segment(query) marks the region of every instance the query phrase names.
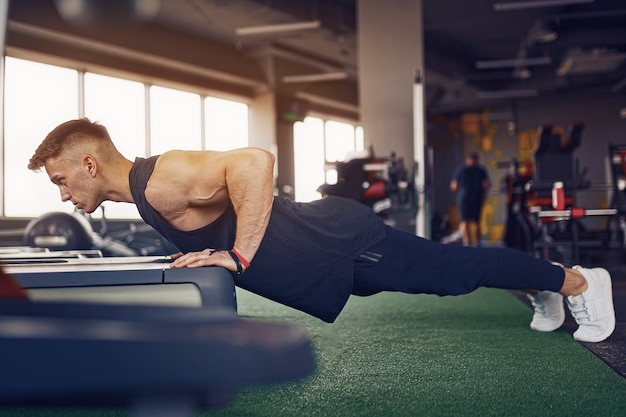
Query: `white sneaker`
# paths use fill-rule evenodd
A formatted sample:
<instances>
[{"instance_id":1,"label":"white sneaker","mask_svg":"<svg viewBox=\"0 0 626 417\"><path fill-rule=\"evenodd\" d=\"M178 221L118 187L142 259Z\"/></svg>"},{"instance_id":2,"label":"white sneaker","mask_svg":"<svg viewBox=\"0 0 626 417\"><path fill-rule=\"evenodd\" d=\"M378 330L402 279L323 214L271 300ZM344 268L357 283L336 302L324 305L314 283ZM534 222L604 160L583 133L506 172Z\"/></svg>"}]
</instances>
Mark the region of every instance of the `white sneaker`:
<instances>
[{"instance_id":1,"label":"white sneaker","mask_svg":"<svg viewBox=\"0 0 626 417\"><path fill-rule=\"evenodd\" d=\"M604 268L597 268L589 269L578 266L572 268L579 271L587 281L588 289L580 295L567 297L567 303L574 318L579 325L578 329L573 335L575 340L586 342L599 342L604 340L610 336L615 328L615 314L613 305L612 286L610 274Z\"/></svg>"},{"instance_id":2,"label":"white sneaker","mask_svg":"<svg viewBox=\"0 0 626 417\"><path fill-rule=\"evenodd\" d=\"M542 291L534 295L526 294L531 301L534 311L533 319L530 324L531 329L544 332L549 332L558 329L563 324L565 317L563 302L563 296L559 293L548 291Z\"/></svg>"}]
</instances>

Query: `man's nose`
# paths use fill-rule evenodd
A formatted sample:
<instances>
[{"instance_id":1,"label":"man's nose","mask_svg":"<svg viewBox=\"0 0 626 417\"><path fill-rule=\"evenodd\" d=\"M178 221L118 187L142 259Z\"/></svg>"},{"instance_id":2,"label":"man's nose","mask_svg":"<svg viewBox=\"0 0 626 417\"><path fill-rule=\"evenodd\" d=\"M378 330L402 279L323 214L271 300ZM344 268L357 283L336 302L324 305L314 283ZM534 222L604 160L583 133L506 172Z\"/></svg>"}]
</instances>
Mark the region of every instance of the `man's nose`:
<instances>
[{"instance_id":1,"label":"man's nose","mask_svg":"<svg viewBox=\"0 0 626 417\"><path fill-rule=\"evenodd\" d=\"M70 193L64 190L61 190L61 196L62 202L70 201L71 197Z\"/></svg>"}]
</instances>

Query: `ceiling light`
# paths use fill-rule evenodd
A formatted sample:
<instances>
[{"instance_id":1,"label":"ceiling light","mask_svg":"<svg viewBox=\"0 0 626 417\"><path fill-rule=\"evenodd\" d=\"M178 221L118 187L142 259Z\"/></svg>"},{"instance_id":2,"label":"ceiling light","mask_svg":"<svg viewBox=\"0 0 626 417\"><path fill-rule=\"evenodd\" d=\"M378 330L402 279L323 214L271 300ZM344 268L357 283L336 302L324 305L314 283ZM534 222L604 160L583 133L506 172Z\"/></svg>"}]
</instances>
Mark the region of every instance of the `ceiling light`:
<instances>
[{"instance_id":1,"label":"ceiling light","mask_svg":"<svg viewBox=\"0 0 626 417\"><path fill-rule=\"evenodd\" d=\"M114 2L110 2L91 0L53 0L54 5L62 18L73 24L82 24L87 25L95 22L136 18L146 20L154 18L159 12L161 5L161 0L119 0Z\"/></svg>"},{"instance_id":2,"label":"ceiling light","mask_svg":"<svg viewBox=\"0 0 626 417\"><path fill-rule=\"evenodd\" d=\"M554 29L551 23L546 22L541 20L537 20L534 24L530 30L527 39L530 44L547 43L555 41L558 37L558 33Z\"/></svg>"},{"instance_id":3,"label":"ceiling light","mask_svg":"<svg viewBox=\"0 0 626 417\"><path fill-rule=\"evenodd\" d=\"M309 21L290 23L244 27L235 29L235 34L238 36L244 36L259 35L288 32L315 29L321 27L321 23L318 19L313 21Z\"/></svg>"},{"instance_id":4,"label":"ceiling light","mask_svg":"<svg viewBox=\"0 0 626 417\"><path fill-rule=\"evenodd\" d=\"M512 59L496 60L476 61L475 65L477 69L486 69L503 68L512 67L529 66L548 65L552 62L550 57L546 56L545 57L525 58Z\"/></svg>"},{"instance_id":5,"label":"ceiling light","mask_svg":"<svg viewBox=\"0 0 626 417\"><path fill-rule=\"evenodd\" d=\"M516 1L510 2L494 3L493 7L495 11L505 11L537 8L548 7L565 6L569 5L593 3L594 0L535 0L533 1Z\"/></svg>"},{"instance_id":6,"label":"ceiling light","mask_svg":"<svg viewBox=\"0 0 626 417\"><path fill-rule=\"evenodd\" d=\"M578 50L570 51L561 63L557 69L557 75L562 77L565 76L591 74L604 74L612 72L622 65L626 60L626 52L615 51L600 49L594 49L589 51L582 51Z\"/></svg>"},{"instance_id":7,"label":"ceiling light","mask_svg":"<svg viewBox=\"0 0 626 417\"><path fill-rule=\"evenodd\" d=\"M281 79L283 83L312 82L328 81L348 79L348 72L335 72L333 73L323 73L317 74L299 75L285 76Z\"/></svg>"}]
</instances>

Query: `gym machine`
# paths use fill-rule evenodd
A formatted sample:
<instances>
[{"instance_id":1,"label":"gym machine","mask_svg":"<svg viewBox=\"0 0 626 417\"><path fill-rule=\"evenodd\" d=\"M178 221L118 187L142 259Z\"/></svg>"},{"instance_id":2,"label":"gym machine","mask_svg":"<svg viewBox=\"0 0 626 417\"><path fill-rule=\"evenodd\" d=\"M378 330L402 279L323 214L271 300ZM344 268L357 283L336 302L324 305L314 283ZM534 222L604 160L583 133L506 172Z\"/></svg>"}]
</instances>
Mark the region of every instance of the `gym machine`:
<instances>
[{"instance_id":1,"label":"gym machine","mask_svg":"<svg viewBox=\"0 0 626 417\"><path fill-rule=\"evenodd\" d=\"M99 251L105 256L153 256L168 255L177 252L176 248L160 236L148 225L142 222L129 223L128 227L113 229L105 216L104 207L100 207L103 216L96 222L91 217L80 210L76 210L72 213L56 212L49 212L31 220L26 226L23 233L23 242L25 246L32 248L43 248L56 251L88 250ZM98 225L97 231L93 228Z\"/></svg>"},{"instance_id":2,"label":"gym machine","mask_svg":"<svg viewBox=\"0 0 626 417\"><path fill-rule=\"evenodd\" d=\"M326 164L325 170L335 169L337 173L337 181L334 185L326 183L319 186L317 191L323 196L332 195L356 200L368 206L389 225L414 230L414 226L409 225L410 219L414 219L414 215L417 209L417 205L414 180L416 168L414 164L412 171L407 168L403 158L397 156L395 152L391 153L389 158L383 158L375 157L371 147L367 156L361 156L341 162Z\"/></svg>"},{"instance_id":3,"label":"gym machine","mask_svg":"<svg viewBox=\"0 0 626 417\"><path fill-rule=\"evenodd\" d=\"M578 205L577 193L590 187L591 183L585 177L588 170L580 168L578 159L573 157L573 152L580 146L584 123L573 123L565 136L555 133L552 125L546 124L539 128L539 139L534 156L534 164L528 162L521 171L516 159L509 165L510 171L506 178L507 198L507 224L504 241L507 246L526 251L533 255L553 260L576 263L580 261L581 249L600 249L608 247L614 237L610 232L611 226L604 230L588 230L582 222L583 218L598 216L609 217L609 225L618 212L615 208L601 209L586 209Z\"/></svg>"}]
</instances>

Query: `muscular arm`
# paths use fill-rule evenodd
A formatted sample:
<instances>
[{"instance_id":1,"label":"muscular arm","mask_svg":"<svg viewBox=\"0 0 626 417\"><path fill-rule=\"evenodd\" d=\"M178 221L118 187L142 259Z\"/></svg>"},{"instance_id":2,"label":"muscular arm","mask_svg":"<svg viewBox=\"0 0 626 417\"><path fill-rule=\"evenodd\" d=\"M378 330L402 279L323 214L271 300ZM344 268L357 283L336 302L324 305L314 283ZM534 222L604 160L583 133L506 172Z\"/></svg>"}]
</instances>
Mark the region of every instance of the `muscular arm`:
<instances>
[{"instance_id":1,"label":"muscular arm","mask_svg":"<svg viewBox=\"0 0 626 417\"><path fill-rule=\"evenodd\" d=\"M226 167L225 177L227 189L237 217L237 226L234 247L245 259L251 262L262 240L269 221L273 200L273 174L274 156L268 152L253 148L249 148L230 160Z\"/></svg>"},{"instance_id":2,"label":"muscular arm","mask_svg":"<svg viewBox=\"0 0 626 417\"><path fill-rule=\"evenodd\" d=\"M173 173L177 179L174 187L168 187L170 207L160 214L173 226L181 230L193 230L206 225L222 214L230 199L237 216L237 225L234 249L247 261L252 262L265 233L270 217L273 200L273 172L274 158L271 153L257 148L244 148L226 152L207 152L168 154L162 156L162 163L156 167L149 187L153 186L154 197L150 198L147 190L146 195L155 207L159 204L166 190L157 190L157 184L163 183L157 175L167 176L171 179ZM211 255L211 247L199 252L190 252L179 257L172 263L173 267L191 267L213 265L223 266L231 270L236 270L235 263L226 252L217 252Z\"/></svg>"}]
</instances>

